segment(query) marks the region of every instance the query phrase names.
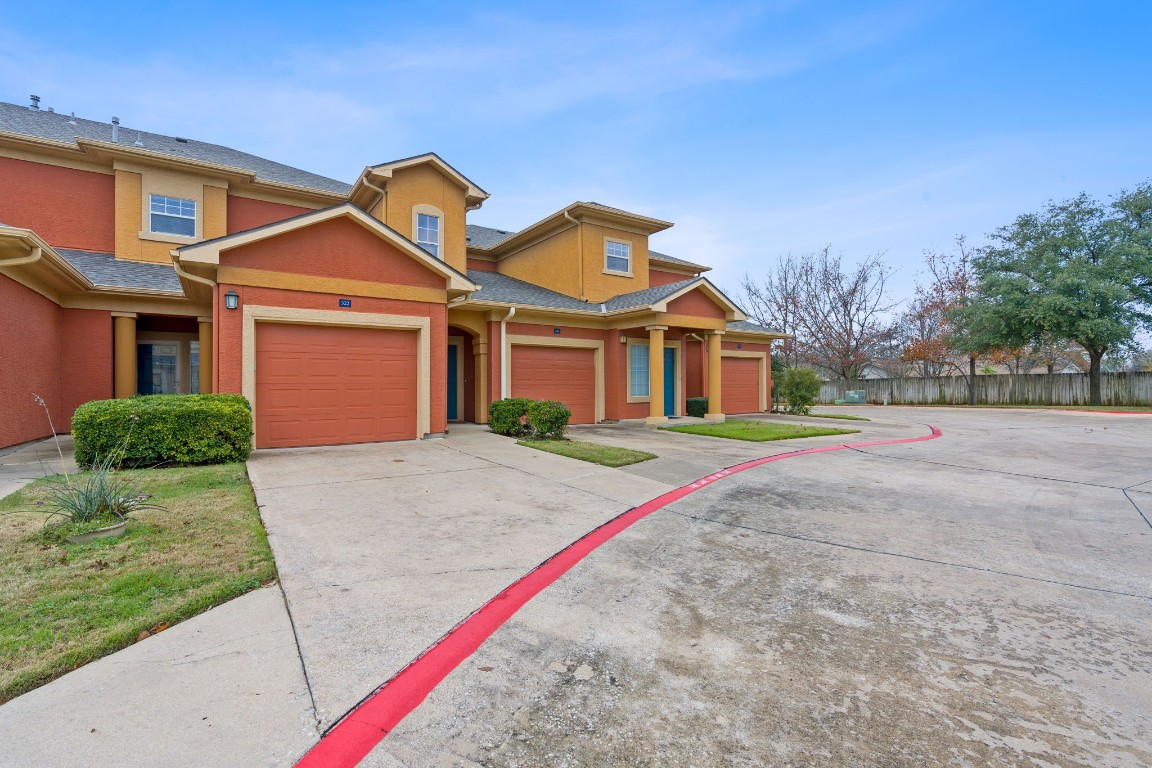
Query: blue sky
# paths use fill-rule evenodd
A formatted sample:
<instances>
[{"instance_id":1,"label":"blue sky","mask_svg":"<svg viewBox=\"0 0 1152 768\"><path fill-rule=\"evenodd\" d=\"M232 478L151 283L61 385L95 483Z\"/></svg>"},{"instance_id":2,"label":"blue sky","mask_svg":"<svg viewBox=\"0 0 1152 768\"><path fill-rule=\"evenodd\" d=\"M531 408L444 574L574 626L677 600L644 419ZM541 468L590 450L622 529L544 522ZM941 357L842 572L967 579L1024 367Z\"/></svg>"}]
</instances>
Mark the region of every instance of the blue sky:
<instances>
[{"instance_id":1,"label":"blue sky","mask_svg":"<svg viewBox=\"0 0 1152 768\"><path fill-rule=\"evenodd\" d=\"M493 194L470 222L505 228L520 228L575 200L593 200L676 222L652 240L653 248L716 266L711 278L732 290L746 271L756 276L780 254L808 252L829 243L849 261L881 250L898 270L896 293L909 294L925 249L946 249L960 232L974 241L1020 214L1082 190L1103 197L1152 177L1152 58L1147 54L1152 2L968 2L557 3L216 3L176 4L88 3L63 13L53 4L0 3L0 99L22 103L33 92L57 110L103 121L116 114L124 125L221 143L350 182L368 164L434 150Z\"/></svg>"}]
</instances>

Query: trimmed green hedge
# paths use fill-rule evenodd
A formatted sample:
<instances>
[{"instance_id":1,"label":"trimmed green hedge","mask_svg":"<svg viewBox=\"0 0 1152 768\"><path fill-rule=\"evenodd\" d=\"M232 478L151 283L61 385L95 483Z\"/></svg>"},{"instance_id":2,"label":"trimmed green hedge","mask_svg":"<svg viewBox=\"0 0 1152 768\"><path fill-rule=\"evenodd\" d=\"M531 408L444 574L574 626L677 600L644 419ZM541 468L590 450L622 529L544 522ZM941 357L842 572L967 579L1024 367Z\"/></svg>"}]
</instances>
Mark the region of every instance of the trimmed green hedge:
<instances>
[{"instance_id":1,"label":"trimmed green hedge","mask_svg":"<svg viewBox=\"0 0 1152 768\"><path fill-rule=\"evenodd\" d=\"M708 397L694 397L686 399L686 412L688 416L695 417L705 417L708 411Z\"/></svg>"},{"instance_id":2,"label":"trimmed green hedge","mask_svg":"<svg viewBox=\"0 0 1152 768\"><path fill-rule=\"evenodd\" d=\"M489 426L492 431L505 436L514 437L530 436L551 439L562 439L571 417L571 411L559 401L539 401L522 398L507 398L492 403L489 410Z\"/></svg>"},{"instance_id":3,"label":"trimmed green hedge","mask_svg":"<svg viewBox=\"0 0 1152 768\"><path fill-rule=\"evenodd\" d=\"M154 467L164 465L218 464L246 460L252 451L253 420L251 407L245 397L232 394L196 395L167 394L138 396L126 399L92 401L79 406L72 420L76 462L88 468L112 452L123 450L123 457L118 464L124 467Z\"/></svg>"}]
</instances>

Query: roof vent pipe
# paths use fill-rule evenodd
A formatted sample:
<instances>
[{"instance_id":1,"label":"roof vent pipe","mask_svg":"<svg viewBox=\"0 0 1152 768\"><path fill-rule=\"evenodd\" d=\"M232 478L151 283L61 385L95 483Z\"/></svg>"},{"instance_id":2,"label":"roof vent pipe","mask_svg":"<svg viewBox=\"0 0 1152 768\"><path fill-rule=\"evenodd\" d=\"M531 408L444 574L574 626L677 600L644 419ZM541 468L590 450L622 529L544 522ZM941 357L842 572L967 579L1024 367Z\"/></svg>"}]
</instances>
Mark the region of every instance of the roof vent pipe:
<instances>
[{"instance_id":1,"label":"roof vent pipe","mask_svg":"<svg viewBox=\"0 0 1152 768\"><path fill-rule=\"evenodd\" d=\"M75 119L75 115L74 110L71 114L70 119L68 124L73 125L77 125L77 123Z\"/></svg>"},{"instance_id":2,"label":"roof vent pipe","mask_svg":"<svg viewBox=\"0 0 1152 768\"><path fill-rule=\"evenodd\" d=\"M120 122L118 117L111 117L112 131L112 142L117 144L119 135L119 126Z\"/></svg>"},{"instance_id":3,"label":"roof vent pipe","mask_svg":"<svg viewBox=\"0 0 1152 768\"><path fill-rule=\"evenodd\" d=\"M52 107L47 107L47 112L52 113L54 113L54 108Z\"/></svg>"},{"instance_id":4,"label":"roof vent pipe","mask_svg":"<svg viewBox=\"0 0 1152 768\"><path fill-rule=\"evenodd\" d=\"M137 138L133 145L134 146L138 147L142 147L144 146L141 140L141 133L139 130L138 133Z\"/></svg>"},{"instance_id":5,"label":"roof vent pipe","mask_svg":"<svg viewBox=\"0 0 1152 768\"><path fill-rule=\"evenodd\" d=\"M41 100L39 96L35 95L30 95L31 102L30 109L35 110L39 110L40 108L39 104Z\"/></svg>"}]
</instances>

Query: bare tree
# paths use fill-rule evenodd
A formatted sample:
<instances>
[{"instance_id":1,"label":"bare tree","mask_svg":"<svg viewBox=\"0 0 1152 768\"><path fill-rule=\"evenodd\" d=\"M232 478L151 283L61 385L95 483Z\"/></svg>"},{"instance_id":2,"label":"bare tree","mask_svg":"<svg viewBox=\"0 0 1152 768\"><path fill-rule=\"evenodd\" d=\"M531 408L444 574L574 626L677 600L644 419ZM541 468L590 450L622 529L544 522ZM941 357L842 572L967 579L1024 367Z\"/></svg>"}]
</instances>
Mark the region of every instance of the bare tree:
<instances>
[{"instance_id":1,"label":"bare tree","mask_svg":"<svg viewBox=\"0 0 1152 768\"><path fill-rule=\"evenodd\" d=\"M846 271L840 256L833 256L827 246L820 251L796 257L791 255L779 259L775 268L759 283L746 274L742 282L743 293L753 318L761 323L795 335L795 341L781 356L789 367L804 364L814 366L833 376L848 379L858 378L864 366L884 358L896 333L888 315L896 305L889 299L887 285L891 272L880 254L870 256Z\"/></svg>"}]
</instances>

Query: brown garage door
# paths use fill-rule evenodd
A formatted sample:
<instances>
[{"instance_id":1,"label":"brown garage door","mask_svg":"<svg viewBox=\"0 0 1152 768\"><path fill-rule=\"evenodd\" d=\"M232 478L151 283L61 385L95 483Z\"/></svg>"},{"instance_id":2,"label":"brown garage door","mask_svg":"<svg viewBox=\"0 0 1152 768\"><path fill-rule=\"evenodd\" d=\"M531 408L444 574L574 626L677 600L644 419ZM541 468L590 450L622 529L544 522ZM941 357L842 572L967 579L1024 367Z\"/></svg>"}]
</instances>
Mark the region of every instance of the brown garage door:
<instances>
[{"instance_id":1,"label":"brown garage door","mask_svg":"<svg viewBox=\"0 0 1152 768\"><path fill-rule=\"evenodd\" d=\"M593 349L512 345L511 350L511 382L512 396L535 399L560 400L572 411L571 424L595 423L595 358Z\"/></svg>"},{"instance_id":2,"label":"brown garage door","mask_svg":"<svg viewBox=\"0 0 1152 768\"><path fill-rule=\"evenodd\" d=\"M760 361L755 358L740 358L724 357L722 361L721 379L722 383L722 408L725 413L752 413L760 410Z\"/></svg>"},{"instance_id":3,"label":"brown garage door","mask_svg":"<svg viewBox=\"0 0 1152 768\"><path fill-rule=\"evenodd\" d=\"M328 445L410 439L417 438L417 333L413 331L260 323L256 333L256 447L263 448Z\"/></svg>"}]
</instances>

